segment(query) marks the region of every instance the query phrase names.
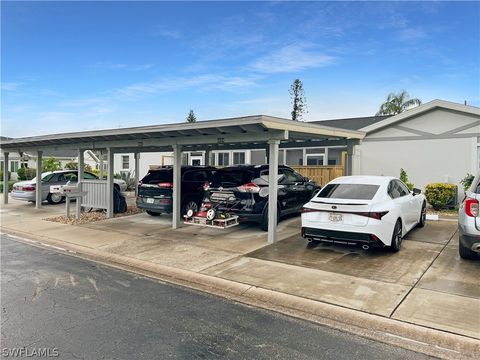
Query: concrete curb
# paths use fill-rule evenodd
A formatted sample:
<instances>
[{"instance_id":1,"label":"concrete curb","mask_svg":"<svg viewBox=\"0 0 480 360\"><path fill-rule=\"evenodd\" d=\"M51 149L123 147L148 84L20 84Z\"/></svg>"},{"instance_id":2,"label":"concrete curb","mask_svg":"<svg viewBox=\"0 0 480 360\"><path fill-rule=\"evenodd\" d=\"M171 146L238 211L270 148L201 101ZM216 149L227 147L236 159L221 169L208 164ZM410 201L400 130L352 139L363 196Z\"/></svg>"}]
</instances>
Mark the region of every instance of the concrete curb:
<instances>
[{"instance_id":1,"label":"concrete curb","mask_svg":"<svg viewBox=\"0 0 480 360\"><path fill-rule=\"evenodd\" d=\"M343 331L432 356L448 359L463 359L475 358L480 352L480 341L475 339L376 315L279 292L198 273L131 258L124 256L111 254L42 236L5 229L7 234L20 236L19 240L45 247L53 247L71 254L121 269L226 298L245 304L279 312L291 316L307 320Z\"/></svg>"}]
</instances>

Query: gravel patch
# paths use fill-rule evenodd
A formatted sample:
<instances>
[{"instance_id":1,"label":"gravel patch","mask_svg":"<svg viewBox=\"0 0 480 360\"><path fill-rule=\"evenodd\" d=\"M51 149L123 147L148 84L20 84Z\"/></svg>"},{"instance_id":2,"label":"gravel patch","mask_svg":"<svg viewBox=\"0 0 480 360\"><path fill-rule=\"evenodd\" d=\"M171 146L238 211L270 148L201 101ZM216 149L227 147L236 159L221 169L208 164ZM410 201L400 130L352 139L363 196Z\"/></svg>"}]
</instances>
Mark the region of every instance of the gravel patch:
<instances>
[{"instance_id":1,"label":"gravel patch","mask_svg":"<svg viewBox=\"0 0 480 360\"><path fill-rule=\"evenodd\" d=\"M74 214L68 217L64 216L65 215L47 218L44 219L44 220L66 224L73 225L79 225L98 221L107 220L106 214L104 210L95 210L88 212L82 212L79 219L76 219ZM120 213L114 214L114 217L122 217L137 214L144 211L135 206L128 206L126 213Z\"/></svg>"}]
</instances>

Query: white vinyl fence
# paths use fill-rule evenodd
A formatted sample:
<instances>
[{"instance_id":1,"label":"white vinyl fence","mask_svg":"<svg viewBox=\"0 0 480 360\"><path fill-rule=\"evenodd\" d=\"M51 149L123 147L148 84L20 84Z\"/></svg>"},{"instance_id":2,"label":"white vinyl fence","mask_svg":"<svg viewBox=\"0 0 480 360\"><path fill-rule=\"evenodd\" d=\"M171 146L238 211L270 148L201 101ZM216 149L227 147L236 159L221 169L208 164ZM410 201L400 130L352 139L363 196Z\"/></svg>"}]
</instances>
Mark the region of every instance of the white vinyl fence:
<instances>
[{"instance_id":1,"label":"white vinyl fence","mask_svg":"<svg viewBox=\"0 0 480 360\"><path fill-rule=\"evenodd\" d=\"M81 187L80 191L86 192L86 195L82 197L82 207L91 208L104 209L108 209L107 186L107 180L83 180L80 184Z\"/></svg>"}]
</instances>

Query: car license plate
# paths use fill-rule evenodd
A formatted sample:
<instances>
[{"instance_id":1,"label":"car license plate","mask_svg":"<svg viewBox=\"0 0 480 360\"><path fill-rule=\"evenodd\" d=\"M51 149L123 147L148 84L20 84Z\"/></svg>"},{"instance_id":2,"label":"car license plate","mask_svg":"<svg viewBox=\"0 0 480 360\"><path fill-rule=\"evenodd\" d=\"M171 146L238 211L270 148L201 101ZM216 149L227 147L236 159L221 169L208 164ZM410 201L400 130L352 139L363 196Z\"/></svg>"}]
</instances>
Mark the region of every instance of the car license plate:
<instances>
[{"instance_id":1,"label":"car license plate","mask_svg":"<svg viewBox=\"0 0 480 360\"><path fill-rule=\"evenodd\" d=\"M153 199L155 198L147 198L146 201L148 204L153 204L155 200Z\"/></svg>"},{"instance_id":2,"label":"car license plate","mask_svg":"<svg viewBox=\"0 0 480 360\"><path fill-rule=\"evenodd\" d=\"M332 222L339 222L343 221L343 214L337 213L330 213L329 216L329 221Z\"/></svg>"}]
</instances>

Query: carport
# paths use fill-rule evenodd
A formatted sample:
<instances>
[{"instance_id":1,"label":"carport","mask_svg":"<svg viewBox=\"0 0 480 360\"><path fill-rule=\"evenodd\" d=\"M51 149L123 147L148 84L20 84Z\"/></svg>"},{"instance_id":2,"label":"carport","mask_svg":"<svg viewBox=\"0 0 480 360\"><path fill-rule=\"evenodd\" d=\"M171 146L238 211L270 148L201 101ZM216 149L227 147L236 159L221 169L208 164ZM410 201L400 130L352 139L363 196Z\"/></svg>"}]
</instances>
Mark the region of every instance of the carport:
<instances>
[{"instance_id":1,"label":"carport","mask_svg":"<svg viewBox=\"0 0 480 360\"><path fill-rule=\"evenodd\" d=\"M180 211L180 184L182 151L206 151L206 159L210 159L209 153L213 150L232 149L266 149L269 168L269 199L274 199L268 203L269 222L268 231L268 243L276 242L277 218L277 194L278 188L276 177L278 170L278 149L305 147L338 146L347 146L346 174L352 174L353 147L364 137L364 133L268 116L260 115L226 119L203 121L195 123L183 123L103 130L44 135L32 137L18 138L1 142L0 146L4 156L4 194L8 194L8 152L36 152L37 156L36 189L41 188L41 165L43 152L51 150L78 150L78 172L79 186L89 184L83 180L83 155L85 150L99 151L106 153L108 166L107 180L98 182L105 190L95 194L100 194L105 204L107 217L113 217L113 153L135 153L135 176L138 184L138 168L140 152L174 152L173 179L173 205L172 228L177 229L182 221ZM36 191L36 207L41 208L41 191ZM8 203L8 196L3 196L4 205Z\"/></svg>"}]
</instances>

